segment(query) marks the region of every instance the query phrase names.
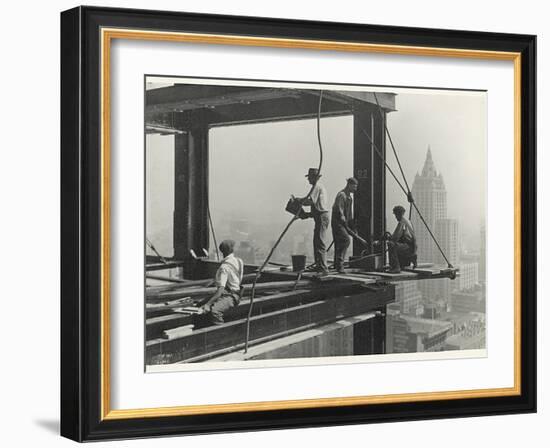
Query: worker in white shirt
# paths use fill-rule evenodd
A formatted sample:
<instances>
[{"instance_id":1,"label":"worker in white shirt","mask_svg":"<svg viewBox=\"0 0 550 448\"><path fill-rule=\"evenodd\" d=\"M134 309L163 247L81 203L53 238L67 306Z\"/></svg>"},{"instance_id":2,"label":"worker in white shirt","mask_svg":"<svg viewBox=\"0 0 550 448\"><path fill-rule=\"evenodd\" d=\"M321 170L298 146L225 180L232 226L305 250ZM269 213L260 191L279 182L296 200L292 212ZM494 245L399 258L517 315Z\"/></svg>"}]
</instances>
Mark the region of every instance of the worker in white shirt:
<instances>
[{"instance_id":1,"label":"worker in white shirt","mask_svg":"<svg viewBox=\"0 0 550 448\"><path fill-rule=\"evenodd\" d=\"M315 224L314 229L313 244L315 264L315 269L322 274L328 274L328 269L326 259L326 235L328 231L330 221L329 214L329 207L327 193L325 188L319 181L321 176L318 169L314 168L310 168L306 176L309 183L314 186L308 197L299 199L302 205L311 206L311 211L300 215L301 219L313 218Z\"/></svg>"},{"instance_id":2,"label":"worker in white shirt","mask_svg":"<svg viewBox=\"0 0 550 448\"><path fill-rule=\"evenodd\" d=\"M390 262L390 273L400 273L402 267L406 267L413 263L413 267L416 267L416 251L417 247L414 229L410 221L405 216L405 208L399 205L392 208L397 221L397 225L388 243L388 247Z\"/></svg>"},{"instance_id":3,"label":"worker in white shirt","mask_svg":"<svg viewBox=\"0 0 550 448\"><path fill-rule=\"evenodd\" d=\"M211 324L217 325L225 323L223 315L225 311L239 304L241 297L241 285L243 277L244 267L244 262L233 254L235 243L233 240L225 240L220 243L219 248L224 257L217 271L214 279L217 289L215 293L202 307L203 311L208 314Z\"/></svg>"}]
</instances>

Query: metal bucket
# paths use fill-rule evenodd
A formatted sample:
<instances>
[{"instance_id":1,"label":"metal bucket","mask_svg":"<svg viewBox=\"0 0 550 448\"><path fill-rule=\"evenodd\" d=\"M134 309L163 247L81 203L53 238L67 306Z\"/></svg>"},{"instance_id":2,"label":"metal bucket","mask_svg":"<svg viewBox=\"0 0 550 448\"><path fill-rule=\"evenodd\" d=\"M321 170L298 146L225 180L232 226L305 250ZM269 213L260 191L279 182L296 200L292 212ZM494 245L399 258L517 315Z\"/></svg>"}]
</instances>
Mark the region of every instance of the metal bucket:
<instances>
[{"instance_id":1,"label":"metal bucket","mask_svg":"<svg viewBox=\"0 0 550 448\"><path fill-rule=\"evenodd\" d=\"M292 261L293 271L296 272L304 271L305 270L306 262L306 256L304 255L292 255Z\"/></svg>"}]
</instances>

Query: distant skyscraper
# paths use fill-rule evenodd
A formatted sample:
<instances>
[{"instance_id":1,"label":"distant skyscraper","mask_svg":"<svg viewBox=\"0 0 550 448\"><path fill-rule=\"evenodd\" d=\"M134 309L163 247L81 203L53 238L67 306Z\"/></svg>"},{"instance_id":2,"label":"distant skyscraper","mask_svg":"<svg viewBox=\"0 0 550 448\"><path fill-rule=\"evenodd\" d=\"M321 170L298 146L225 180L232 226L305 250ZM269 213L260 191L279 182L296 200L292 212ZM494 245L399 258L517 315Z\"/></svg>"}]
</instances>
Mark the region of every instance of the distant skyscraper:
<instances>
[{"instance_id":1,"label":"distant skyscraper","mask_svg":"<svg viewBox=\"0 0 550 448\"><path fill-rule=\"evenodd\" d=\"M439 244L448 260L453 266L458 267L459 255L458 239L459 231L458 220L447 218L436 220L435 227L435 234ZM424 283L427 289L425 292L426 296L431 299L435 299L442 301L448 305L450 301L452 291L456 285L457 280L443 279L439 279ZM436 265L447 266L447 263L435 245L434 246L434 254L433 259Z\"/></svg>"},{"instance_id":2,"label":"distant skyscraper","mask_svg":"<svg viewBox=\"0 0 550 448\"><path fill-rule=\"evenodd\" d=\"M460 274L457 278L453 283L453 290L470 290L477 286L479 282L479 277L478 272L479 270L478 263L460 263L458 266Z\"/></svg>"},{"instance_id":3,"label":"distant skyscraper","mask_svg":"<svg viewBox=\"0 0 550 448\"><path fill-rule=\"evenodd\" d=\"M459 238L459 229L458 220L446 218L436 220L435 225L435 232L438 242L449 262L455 267L459 261L459 246L458 242ZM435 247L433 258L433 261L438 265L446 266L447 264L440 251Z\"/></svg>"},{"instance_id":4,"label":"distant skyscraper","mask_svg":"<svg viewBox=\"0 0 550 448\"><path fill-rule=\"evenodd\" d=\"M442 175L437 173L432 157L431 149L428 145L426 159L421 174L416 174L411 191L415 201L428 226L434 231L435 227L436 221L447 217L447 195ZM418 249L417 253L419 262L435 262L434 255L437 250L433 241L421 219L413 208L412 217L412 223L416 233Z\"/></svg>"},{"instance_id":5,"label":"distant skyscraper","mask_svg":"<svg viewBox=\"0 0 550 448\"><path fill-rule=\"evenodd\" d=\"M437 172L429 146L421 174L417 173L411 190L415 201L427 224L435 236L449 263L454 266L458 265L460 252L459 243L459 229L458 220L447 218L447 194L442 174ZM416 232L418 251L418 261L433 263L437 265L447 267L447 263L429 233L426 226L413 208L411 220ZM419 287L425 300L442 304L446 307L449 303L452 287L450 279L439 279L419 283Z\"/></svg>"},{"instance_id":6,"label":"distant skyscraper","mask_svg":"<svg viewBox=\"0 0 550 448\"><path fill-rule=\"evenodd\" d=\"M398 305L399 303L399 311L404 314L415 316L422 315L423 311L422 302L422 296L418 288L418 281L404 281L395 283L395 300Z\"/></svg>"},{"instance_id":7,"label":"distant skyscraper","mask_svg":"<svg viewBox=\"0 0 550 448\"><path fill-rule=\"evenodd\" d=\"M486 282L486 277L487 273L486 272L486 228L483 223L480 230L480 249L479 272L479 280L484 286Z\"/></svg>"}]
</instances>

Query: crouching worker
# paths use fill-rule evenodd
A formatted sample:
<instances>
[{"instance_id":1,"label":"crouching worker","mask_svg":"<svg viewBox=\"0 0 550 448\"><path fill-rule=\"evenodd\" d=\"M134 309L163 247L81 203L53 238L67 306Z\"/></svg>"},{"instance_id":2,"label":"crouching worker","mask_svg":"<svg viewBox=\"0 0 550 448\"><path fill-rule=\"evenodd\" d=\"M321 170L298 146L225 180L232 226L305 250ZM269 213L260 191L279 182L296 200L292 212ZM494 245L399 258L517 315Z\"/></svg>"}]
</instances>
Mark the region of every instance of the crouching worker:
<instances>
[{"instance_id":1,"label":"crouching worker","mask_svg":"<svg viewBox=\"0 0 550 448\"><path fill-rule=\"evenodd\" d=\"M239 304L241 297L241 284L243 277L244 264L242 260L233 254L235 243L233 240L225 240L220 243L219 248L224 257L216 273L214 281L217 288L215 293L202 307L203 310L211 324L219 325L224 323L224 313L229 309Z\"/></svg>"},{"instance_id":2,"label":"crouching worker","mask_svg":"<svg viewBox=\"0 0 550 448\"><path fill-rule=\"evenodd\" d=\"M390 273L400 273L402 267L408 267L412 262L414 267L416 267L416 239L414 229L411 223L405 216L405 208L399 205L392 208L397 221L397 225L387 244L389 253L390 263Z\"/></svg>"}]
</instances>

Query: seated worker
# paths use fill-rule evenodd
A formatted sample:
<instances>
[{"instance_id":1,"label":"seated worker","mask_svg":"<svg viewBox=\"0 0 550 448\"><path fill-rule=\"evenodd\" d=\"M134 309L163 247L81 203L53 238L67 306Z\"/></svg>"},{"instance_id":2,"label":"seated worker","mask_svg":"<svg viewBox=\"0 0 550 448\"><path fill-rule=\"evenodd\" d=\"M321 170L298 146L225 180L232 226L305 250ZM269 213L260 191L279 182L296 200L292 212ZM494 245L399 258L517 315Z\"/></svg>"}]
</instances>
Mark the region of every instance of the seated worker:
<instances>
[{"instance_id":1,"label":"seated worker","mask_svg":"<svg viewBox=\"0 0 550 448\"><path fill-rule=\"evenodd\" d=\"M404 216L405 212L405 208L399 205L393 208L393 212L398 222L396 227L388 243L388 247L390 262L390 273L401 273L401 267L408 267L412 261L416 267L416 239L414 229L409 220Z\"/></svg>"},{"instance_id":2,"label":"seated worker","mask_svg":"<svg viewBox=\"0 0 550 448\"><path fill-rule=\"evenodd\" d=\"M215 293L202 307L203 310L207 315L211 324L219 325L224 323L223 313L229 309L239 304L241 296L241 283L243 278L244 264L242 260L233 254L235 243L233 240L225 240L220 243L219 248L224 257L217 271L214 279L217 289Z\"/></svg>"}]
</instances>

